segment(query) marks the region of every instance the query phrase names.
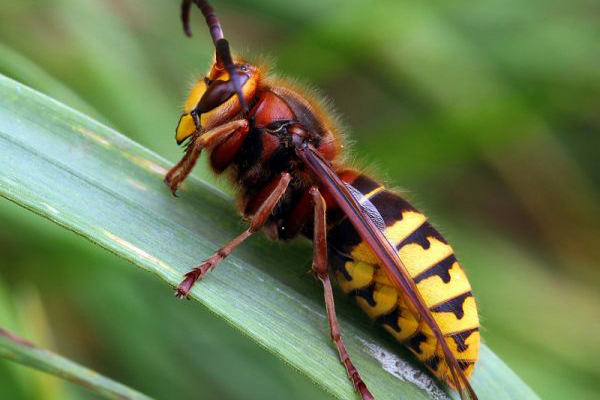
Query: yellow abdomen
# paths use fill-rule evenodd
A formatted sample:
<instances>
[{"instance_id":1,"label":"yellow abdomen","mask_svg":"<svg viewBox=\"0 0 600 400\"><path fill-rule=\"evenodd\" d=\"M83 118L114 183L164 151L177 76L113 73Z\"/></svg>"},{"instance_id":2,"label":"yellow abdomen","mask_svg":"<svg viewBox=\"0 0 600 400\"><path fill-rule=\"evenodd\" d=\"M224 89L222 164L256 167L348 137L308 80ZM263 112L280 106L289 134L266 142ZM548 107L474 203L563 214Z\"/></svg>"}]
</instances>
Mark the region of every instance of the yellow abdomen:
<instances>
[{"instance_id":1,"label":"yellow abdomen","mask_svg":"<svg viewBox=\"0 0 600 400\"><path fill-rule=\"evenodd\" d=\"M478 356L480 337L477 309L466 274L456 259L452 249L441 235L427 222L426 217L399 196L376 183L363 175L356 175L349 184L353 187L352 193L365 209L368 215L380 225L385 235L398 250L398 254L411 275L422 297L446 339L448 345L467 377L471 375ZM407 307L402 291L391 283L366 244L362 241L348 220L344 219L329 230L330 259L332 266L336 271L338 281L343 291L355 297L358 304L367 314L413 352L439 378L451 384L443 354L428 326Z\"/></svg>"}]
</instances>

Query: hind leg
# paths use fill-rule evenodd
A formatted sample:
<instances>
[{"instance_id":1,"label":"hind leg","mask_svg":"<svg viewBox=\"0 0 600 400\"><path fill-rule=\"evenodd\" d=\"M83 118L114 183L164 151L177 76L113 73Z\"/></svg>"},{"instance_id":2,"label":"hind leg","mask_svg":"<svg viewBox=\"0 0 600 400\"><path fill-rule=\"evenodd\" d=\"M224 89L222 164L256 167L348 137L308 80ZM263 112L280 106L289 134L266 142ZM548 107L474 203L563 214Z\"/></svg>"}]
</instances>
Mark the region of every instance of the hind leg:
<instances>
[{"instance_id":1,"label":"hind leg","mask_svg":"<svg viewBox=\"0 0 600 400\"><path fill-rule=\"evenodd\" d=\"M314 245L312 270L323 284L325 302L327 311L331 337L338 350L339 356L357 392L359 392L363 400L375 400L360 376L359 372L353 364L342 339L339 325L336 314L332 288L329 276L329 270L327 256L326 221L326 215L325 202L318 189L314 187L309 190L314 204L314 228L313 241Z\"/></svg>"}]
</instances>

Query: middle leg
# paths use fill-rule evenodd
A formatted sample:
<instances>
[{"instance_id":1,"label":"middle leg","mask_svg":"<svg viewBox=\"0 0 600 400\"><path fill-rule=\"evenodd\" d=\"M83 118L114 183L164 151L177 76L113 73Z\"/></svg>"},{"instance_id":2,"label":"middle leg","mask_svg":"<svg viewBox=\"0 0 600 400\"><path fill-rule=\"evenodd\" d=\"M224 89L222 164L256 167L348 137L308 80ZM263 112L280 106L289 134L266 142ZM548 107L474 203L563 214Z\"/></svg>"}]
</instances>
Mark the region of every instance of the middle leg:
<instances>
[{"instance_id":1,"label":"middle leg","mask_svg":"<svg viewBox=\"0 0 600 400\"><path fill-rule=\"evenodd\" d=\"M187 297L194 284L207 272L211 270L232 252L236 247L262 227L285 192L291 180L291 175L285 171L278 178L277 184L273 190L267 197L252 217L249 228L225 246L220 249L211 257L204 261L201 265L194 268L186 274L184 279L177 287L175 296L179 298Z\"/></svg>"}]
</instances>

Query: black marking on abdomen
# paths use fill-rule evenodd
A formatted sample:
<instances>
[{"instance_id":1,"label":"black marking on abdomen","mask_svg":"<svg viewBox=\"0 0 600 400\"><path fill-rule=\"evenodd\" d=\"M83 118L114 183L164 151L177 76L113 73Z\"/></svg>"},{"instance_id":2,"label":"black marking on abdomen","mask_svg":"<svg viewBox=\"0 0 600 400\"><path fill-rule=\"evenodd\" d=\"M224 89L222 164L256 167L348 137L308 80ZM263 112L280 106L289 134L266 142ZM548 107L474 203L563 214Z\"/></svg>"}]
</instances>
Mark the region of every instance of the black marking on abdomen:
<instances>
[{"instance_id":1,"label":"black marking on abdomen","mask_svg":"<svg viewBox=\"0 0 600 400\"><path fill-rule=\"evenodd\" d=\"M439 364L442 360L442 359L439 355L435 355L433 356L427 360L424 361L424 364L433 371L437 371Z\"/></svg>"},{"instance_id":2,"label":"black marking on abdomen","mask_svg":"<svg viewBox=\"0 0 600 400\"><path fill-rule=\"evenodd\" d=\"M388 326L396 332L400 332L401 328L398 324L398 320L401 314L400 307L396 306L393 311L385 315L381 316L376 319L376 322L379 324Z\"/></svg>"},{"instance_id":3,"label":"black marking on abdomen","mask_svg":"<svg viewBox=\"0 0 600 400\"><path fill-rule=\"evenodd\" d=\"M373 307L376 305L376 301L374 300L375 284L376 283L373 283L368 286L364 288L360 289L354 290L351 295L358 296L364 299L369 305L369 306Z\"/></svg>"},{"instance_id":4,"label":"black marking on abdomen","mask_svg":"<svg viewBox=\"0 0 600 400\"><path fill-rule=\"evenodd\" d=\"M430 223L426 221L411 234L395 246L399 250L406 245L415 243L420 245L423 249L427 250L431 245L429 238L434 238L438 240L443 243L448 243L435 228L429 224Z\"/></svg>"},{"instance_id":5,"label":"black marking on abdomen","mask_svg":"<svg viewBox=\"0 0 600 400\"><path fill-rule=\"evenodd\" d=\"M330 230L328 234L328 241L330 245L344 253L350 253L354 247L356 247L362 240L350 221L346 218L341 222Z\"/></svg>"},{"instance_id":6,"label":"black marking on abdomen","mask_svg":"<svg viewBox=\"0 0 600 400\"><path fill-rule=\"evenodd\" d=\"M421 347L420 349L420 344L427 341L427 336L421 331L418 332L418 333L408 340L405 344L405 345L411 349L416 353L421 354L422 352Z\"/></svg>"},{"instance_id":7,"label":"black marking on abdomen","mask_svg":"<svg viewBox=\"0 0 600 400\"><path fill-rule=\"evenodd\" d=\"M458 359L457 361L459 366L461 369L462 370L464 371L471 365L475 363L471 361L467 361Z\"/></svg>"},{"instance_id":8,"label":"black marking on abdomen","mask_svg":"<svg viewBox=\"0 0 600 400\"><path fill-rule=\"evenodd\" d=\"M346 218L345 214L344 214L343 210L336 206L334 207L327 208L326 213L326 217L327 225L331 230L335 226L339 224L342 220Z\"/></svg>"},{"instance_id":9,"label":"black marking on abdomen","mask_svg":"<svg viewBox=\"0 0 600 400\"><path fill-rule=\"evenodd\" d=\"M451 277L449 272L455 262L457 262L456 258L454 254L451 254L439 262L433 265L419 274L414 278L414 282L418 283L428 278L436 275L440 277L444 283L449 283Z\"/></svg>"},{"instance_id":10,"label":"black marking on abdomen","mask_svg":"<svg viewBox=\"0 0 600 400\"><path fill-rule=\"evenodd\" d=\"M466 299L467 298L472 296L471 290L460 295L447 300L437 305L430 308L431 312L453 312L459 321L464 316L464 312L463 305Z\"/></svg>"},{"instance_id":11,"label":"black marking on abdomen","mask_svg":"<svg viewBox=\"0 0 600 400\"><path fill-rule=\"evenodd\" d=\"M362 174L360 174L349 184L356 189L364 195L368 194L375 189L382 185L367 176Z\"/></svg>"},{"instance_id":12,"label":"black marking on abdomen","mask_svg":"<svg viewBox=\"0 0 600 400\"><path fill-rule=\"evenodd\" d=\"M386 226L390 226L403 218L402 213L408 211L417 211L414 207L402 198L389 190L384 190L374 195L370 200L383 218Z\"/></svg>"},{"instance_id":13,"label":"black marking on abdomen","mask_svg":"<svg viewBox=\"0 0 600 400\"><path fill-rule=\"evenodd\" d=\"M366 210L363 204L363 210L376 224L383 219L383 225L388 227L403 219L402 213L408 211L417 211L413 206L401 197L387 189L383 189L374 195L369 200L369 206L373 206L376 216L381 218L374 218L370 215L368 206ZM330 230L328 238L333 246L341 250L346 253L350 253L353 248L359 244L362 240L348 219L344 216L342 221L337 224ZM348 185L364 196L382 185L365 175L359 175L352 183ZM336 215L328 216L328 222L335 219ZM381 230L385 226L379 226ZM357 201L362 200L358 197Z\"/></svg>"},{"instance_id":14,"label":"black marking on abdomen","mask_svg":"<svg viewBox=\"0 0 600 400\"><path fill-rule=\"evenodd\" d=\"M330 246L328 253L329 263L331 267L335 270L339 271L344 277L348 281L352 281L353 277L349 273L346 268L345 264L349 261L353 261L353 259L349 257L344 255L335 249Z\"/></svg>"},{"instance_id":15,"label":"black marking on abdomen","mask_svg":"<svg viewBox=\"0 0 600 400\"><path fill-rule=\"evenodd\" d=\"M468 344L467 346L466 341L470 336L473 332L477 332L479 331L479 327L474 328L470 329L460 332L454 333L447 336L452 338L455 342L457 346L458 352L462 353L468 349Z\"/></svg>"}]
</instances>

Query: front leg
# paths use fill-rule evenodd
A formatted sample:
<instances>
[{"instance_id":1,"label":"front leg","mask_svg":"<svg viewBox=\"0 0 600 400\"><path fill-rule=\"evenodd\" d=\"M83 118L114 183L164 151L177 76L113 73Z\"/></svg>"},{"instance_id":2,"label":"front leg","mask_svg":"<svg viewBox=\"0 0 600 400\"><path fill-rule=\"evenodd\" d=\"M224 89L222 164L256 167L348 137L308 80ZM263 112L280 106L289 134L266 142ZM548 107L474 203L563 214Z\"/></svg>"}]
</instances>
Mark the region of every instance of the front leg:
<instances>
[{"instance_id":1,"label":"front leg","mask_svg":"<svg viewBox=\"0 0 600 400\"><path fill-rule=\"evenodd\" d=\"M212 269L232 252L236 247L262 227L285 192L291 180L291 175L285 171L278 178L277 184L261 205L253 216L249 228L225 246L217 251L213 256L206 260L199 266L196 267L186 274L184 279L178 286L176 290L176 297L180 298L188 296L189 292L195 283L207 272Z\"/></svg>"},{"instance_id":2,"label":"front leg","mask_svg":"<svg viewBox=\"0 0 600 400\"><path fill-rule=\"evenodd\" d=\"M353 364L344 344L341 336L340 329L336 314L332 288L329 276L329 271L327 255L326 220L326 207L325 202L319 191L316 187L311 187L310 193L313 200L314 208L313 259L312 270L321 281L323 285L325 302L327 311L331 337L337 348L339 355L341 361L345 367L349 377L353 384L357 392L359 392L363 400L375 400L360 376L359 372Z\"/></svg>"},{"instance_id":3,"label":"front leg","mask_svg":"<svg viewBox=\"0 0 600 400\"><path fill-rule=\"evenodd\" d=\"M237 131L248 132L249 126L247 119L242 119L223 124L200 135L195 134L185 153L184 157L165 175L165 182L170 188L174 196L178 188L181 183L191 172L197 161L203 148L210 148L215 146L225 140Z\"/></svg>"}]
</instances>

